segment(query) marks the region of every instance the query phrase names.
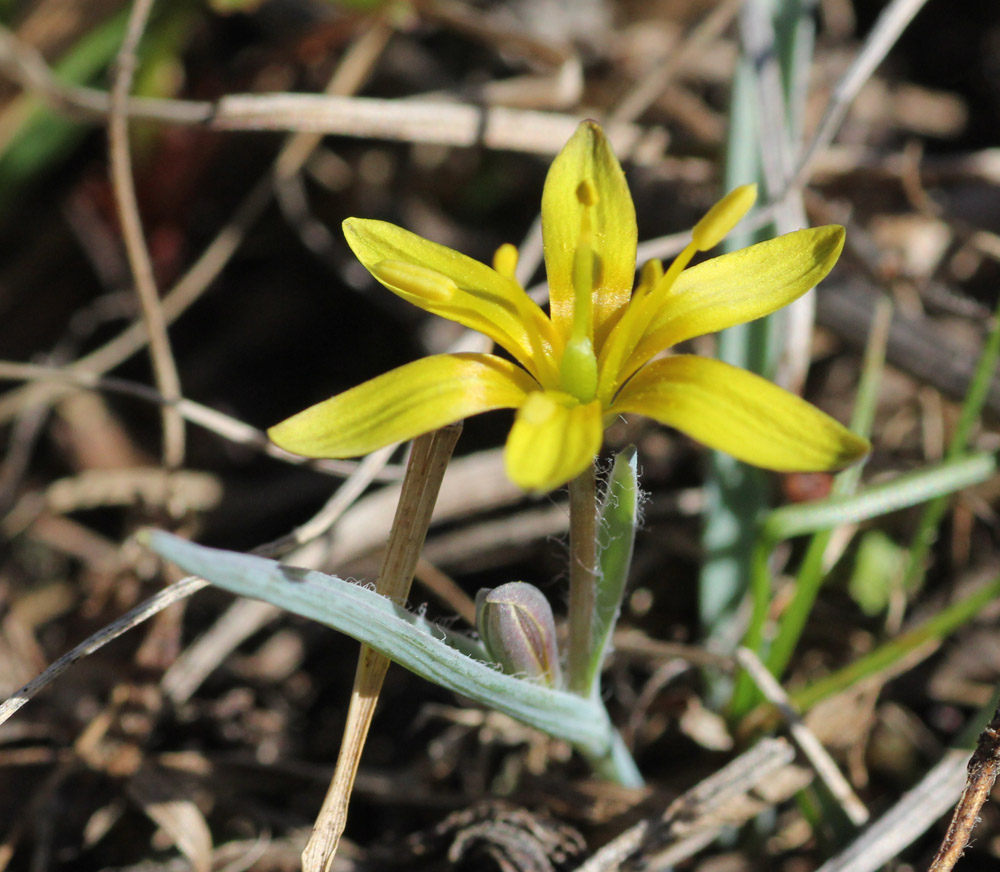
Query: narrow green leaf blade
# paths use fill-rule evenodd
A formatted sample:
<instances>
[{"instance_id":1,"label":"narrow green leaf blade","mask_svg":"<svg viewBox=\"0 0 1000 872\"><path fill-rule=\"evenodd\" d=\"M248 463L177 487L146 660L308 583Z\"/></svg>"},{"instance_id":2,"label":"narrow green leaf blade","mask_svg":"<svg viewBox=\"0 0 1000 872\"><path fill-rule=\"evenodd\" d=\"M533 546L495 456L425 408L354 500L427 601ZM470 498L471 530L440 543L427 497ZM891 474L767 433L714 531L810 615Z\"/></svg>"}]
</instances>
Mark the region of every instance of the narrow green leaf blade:
<instances>
[{"instance_id":1,"label":"narrow green leaf blade","mask_svg":"<svg viewBox=\"0 0 1000 872\"><path fill-rule=\"evenodd\" d=\"M611 751L615 735L601 703L509 676L453 647L454 636L366 587L315 571L286 566L265 558L203 547L158 530L140 536L153 550L189 572L236 594L267 601L289 612L321 622L369 646L423 678L569 742L588 755L602 757Z\"/></svg>"},{"instance_id":2,"label":"narrow green leaf blade","mask_svg":"<svg viewBox=\"0 0 1000 872\"><path fill-rule=\"evenodd\" d=\"M987 453L977 453L931 465L899 476L891 481L869 487L854 495L833 497L813 503L788 505L774 510L768 514L763 523L763 534L770 541L777 541L847 523L856 523L916 505L984 482L997 472L997 457Z\"/></svg>"},{"instance_id":3,"label":"narrow green leaf blade","mask_svg":"<svg viewBox=\"0 0 1000 872\"><path fill-rule=\"evenodd\" d=\"M609 646L610 638L616 624L630 569L635 539L639 487L638 482L636 452L634 447L629 447L616 456L600 512L599 531L599 575L596 592L593 638L593 647L589 669L590 686L596 694L599 688L599 674Z\"/></svg>"}]
</instances>

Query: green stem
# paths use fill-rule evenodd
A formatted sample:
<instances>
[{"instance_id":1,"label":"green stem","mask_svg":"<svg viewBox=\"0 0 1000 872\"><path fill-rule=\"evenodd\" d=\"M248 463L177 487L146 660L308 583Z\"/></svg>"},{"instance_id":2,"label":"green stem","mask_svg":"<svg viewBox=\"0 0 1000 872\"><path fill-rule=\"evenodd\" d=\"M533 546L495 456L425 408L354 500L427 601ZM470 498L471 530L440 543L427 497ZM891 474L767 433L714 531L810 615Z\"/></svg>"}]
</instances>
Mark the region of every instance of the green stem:
<instances>
[{"instance_id":1,"label":"green stem","mask_svg":"<svg viewBox=\"0 0 1000 872\"><path fill-rule=\"evenodd\" d=\"M997 473L998 457L988 453L977 453L931 465L899 475L892 480L868 487L862 492L848 496L835 496L812 503L787 505L771 511L763 520L761 535L774 542L848 523L857 523L929 501L984 482Z\"/></svg>"},{"instance_id":2,"label":"green stem","mask_svg":"<svg viewBox=\"0 0 1000 872\"><path fill-rule=\"evenodd\" d=\"M581 752L587 759L590 766L597 775L611 782L630 788L640 788L644 786L644 781L631 755L618 732L614 730L609 750L604 754L600 756L589 755L585 752Z\"/></svg>"},{"instance_id":3,"label":"green stem","mask_svg":"<svg viewBox=\"0 0 1000 872\"><path fill-rule=\"evenodd\" d=\"M567 665L569 691L584 695L590 694L589 667L593 638L593 623L596 597L597 537L597 502L595 469L592 464L569 484L570 509L569 624Z\"/></svg>"},{"instance_id":4,"label":"green stem","mask_svg":"<svg viewBox=\"0 0 1000 872\"><path fill-rule=\"evenodd\" d=\"M817 533L812 537L798 572L793 596L782 616L766 662L773 675L780 680L795 650L825 579L825 564L828 547L833 536L834 527ZM888 298L882 298L877 305L876 314L868 337L854 411L849 426L853 432L866 437L871 435L884 366L886 348L893 307ZM832 492L834 496L850 496L856 491L863 464L856 464L838 475L834 482Z\"/></svg>"},{"instance_id":5,"label":"green stem","mask_svg":"<svg viewBox=\"0 0 1000 872\"><path fill-rule=\"evenodd\" d=\"M750 572L753 609L743 645L764 654L764 631L772 584L769 557L777 542L799 535L827 530L841 524L855 523L928 501L985 481L995 475L998 465L997 458L989 454L978 454L953 460L902 475L889 482L872 486L857 495L833 497L810 504L786 506L772 511L764 520L750 563ZM758 698L756 690L745 674L740 673L730 706L731 714L737 718L745 714ZM787 640L796 641L807 610L803 606L778 653L783 662L791 651ZM818 544L807 552L811 572L819 572L814 564L822 561L822 548ZM775 674L779 675L785 663L776 661Z\"/></svg>"},{"instance_id":6,"label":"green stem","mask_svg":"<svg viewBox=\"0 0 1000 872\"><path fill-rule=\"evenodd\" d=\"M952 460L962 455L965 451L974 426L978 420L987 398L1000 355L1000 303L998 303L990 333L980 357L969 388L966 394L959 419L945 455L945 460ZM909 561L904 575L903 586L904 591L911 592L921 584L927 565L927 556L937 537L939 528L950 502L950 497L942 496L928 503L919 520L909 552Z\"/></svg>"},{"instance_id":7,"label":"green stem","mask_svg":"<svg viewBox=\"0 0 1000 872\"><path fill-rule=\"evenodd\" d=\"M752 604L752 609L747 631L743 640L743 646L757 653L763 652L764 631L773 588L770 560L775 542L762 536L757 539L749 560L749 585ZM741 670L736 680L730 703L730 711L734 718L738 718L745 714L757 700L759 695L756 686L747 673Z\"/></svg>"},{"instance_id":8,"label":"green stem","mask_svg":"<svg viewBox=\"0 0 1000 872\"><path fill-rule=\"evenodd\" d=\"M630 446L617 455L604 492L598 517L598 560L591 648L587 679L592 699L600 699L600 672L608 651L629 576L637 522L638 488L636 453L634 447Z\"/></svg>"},{"instance_id":9,"label":"green stem","mask_svg":"<svg viewBox=\"0 0 1000 872\"><path fill-rule=\"evenodd\" d=\"M875 649L869 654L792 695L792 702L804 713L819 702L851 687L858 682L892 668L914 650L925 644L937 644L970 620L1000 595L1000 576L964 598L954 603L913 629Z\"/></svg>"},{"instance_id":10,"label":"green stem","mask_svg":"<svg viewBox=\"0 0 1000 872\"><path fill-rule=\"evenodd\" d=\"M791 693L791 702L796 709L804 714L819 703L847 690L866 680L890 672L920 647L938 644L971 620L1000 595L1000 577L996 577L961 600L957 601L909 631L881 645L866 655L806 687ZM780 715L768 704L763 704L747 716L746 723L752 723L755 731L772 729L780 720Z\"/></svg>"}]
</instances>

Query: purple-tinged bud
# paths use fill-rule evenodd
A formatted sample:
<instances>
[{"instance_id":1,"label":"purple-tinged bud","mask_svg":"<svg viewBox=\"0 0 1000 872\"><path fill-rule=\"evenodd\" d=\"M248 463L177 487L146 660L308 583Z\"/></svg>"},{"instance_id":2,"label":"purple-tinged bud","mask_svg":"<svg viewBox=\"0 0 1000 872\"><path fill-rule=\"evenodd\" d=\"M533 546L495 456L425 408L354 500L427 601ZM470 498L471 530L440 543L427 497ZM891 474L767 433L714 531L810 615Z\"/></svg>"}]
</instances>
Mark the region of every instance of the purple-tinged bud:
<instances>
[{"instance_id":1,"label":"purple-tinged bud","mask_svg":"<svg viewBox=\"0 0 1000 872\"><path fill-rule=\"evenodd\" d=\"M553 612L547 599L537 587L523 582L511 582L496 588L480 590L476 598L476 621L479 634L489 654L505 673L537 680L550 687L560 687L561 678Z\"/></svg>"}]
</instances>

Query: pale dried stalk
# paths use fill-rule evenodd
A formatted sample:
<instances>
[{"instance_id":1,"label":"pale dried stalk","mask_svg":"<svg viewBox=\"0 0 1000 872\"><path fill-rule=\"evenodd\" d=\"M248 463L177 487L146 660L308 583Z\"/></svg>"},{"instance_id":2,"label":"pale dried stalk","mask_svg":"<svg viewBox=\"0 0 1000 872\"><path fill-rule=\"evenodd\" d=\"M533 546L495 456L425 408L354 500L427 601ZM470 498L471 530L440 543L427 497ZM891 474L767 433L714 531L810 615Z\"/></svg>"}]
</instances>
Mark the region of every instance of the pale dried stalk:
<instances>
[{"instance_id":1,"label":"pale dried stalk","mask_svg":"<svg viewBox=\"0 0 1000 872\"><path fill-rule=\"evenodd\" d=\"M795 754L793 748L785 739L764 739L676 799L661 815L640 820L606 844L573 872L615 872L624 868L642 867L638 861L649 860L646 849L653 840L662 841L661 848L673 848L673 862L688 858L718 836L725 826L721 820L739 799L751 793L757 787L774 779L779 772L792 764Z\"/></svg>"},{"instance_id":2,"label":"pale dried stalk","mask_svg":"<svg viewBox=\"0 0 1000 872\"><path fill-rule=\"evenodd\" d=\"M269 441L264 432L236 418L186 398L181 398L173 405L186 421L197 425L231 442L253 448L284 462L296 465L306 465L318 471L339 476L349 476L360 466L359 461L304 458L281 449ZM132 397L144 402L162 405L168 401L157 391L143 384L113 377L104 377L72 367L60 367L0 360L0 380L52 382ZM398 481L403 473L401 467L394 465L381 470L376 476L377 481Z\"/></svg>"},{"instance_id":3,"label":"pale dried stalk","mask_svg":"<svg viewBox=\"0 0 1000 872\"><path fill-rule=\"evenodd\" d=\"M231 221L163 301L162 313L168 322L173 320L198 298L235 251L244 233L269 202L274 177L287 177L302 168L316 144L315 138L304 134L290 136L277 157L274 170L258 182L240 205ZM207 586L207 582L190 576L171 585L78 645L0 705L0 724L76 662L176 602ZM139 320L107 345L58 374L59 379L102 387L109 385L100 381L99 373L116 365L143 346L146 340L146 325ZM354 90L361 86L390 34L383 24L375 21L346 55L330 82L330 89ZM202 424L232 438L266 443L263 433L177 396L172 405L180 411L182 407ZM339 491L340 497L356 498L359 480L367 482L378 473L379 459L371 459L354 469L352 477ZM6 402L9 415L17 415L24 407L23 397L31 391L18 391L0 401L0 409ZM43 81L48 71L43 62L28 51L28 64ZM65 387L49 385L32 385L42 389L34 392L43 399L55 397ZM0 26L0 59L11 46L12 35ZM161 395L139 390L140 386L132 386L131 394L158 402L168 402ZM33 377L40 373L24 371L9 363L6 377ZM126 383L117 380L107 380L121 391ZM301 533L296 532L295 541L300 544ZM332 524L329 511L324 519Z\"/></svg>"},{"instance_id":4,"label":"pale dried stalk","mask_svg":"<svg viewBox=\"0 0 1000 872\"><path fill-rule=\"evenodd\" d=\"M300 145L303 140L315 141L311 133L299 133L289 136L276 159L273 170L258 181L235 210L232 218L186 273L161 300L162 313L167 324L172 323L192 305L218 275L239 246L246 232L270 203L275 178L286 178L301 169L311 152ZM56 81L40 56L20 43L10 31L0 26L0 65L26 86L38 91L62 108L72 104L85 89L67 88ZM144 346L148 340L145 322L139 319L106 344L70 365L73 371L100 374L114 368ZM365 33L342 60L329 86L345 92L358 89L369 71L361 61L374 62L373 48L380 40ZM27 408L54 401L68 391L63 385L34 384L11 392L0 398L0 424L19 415ZM92 117L101 117L109 111L110 101L104 92L94 91L82 105ZM160 120L182 123L198 123L208 118L172 116L168 111ZM370 30L383 33L384 25L374 21ZM130 118L134 104L144 101L129 100ZM185 101L165 101L181 104Z\"/></svg>"},{"instance_id":5,"label":"pale dried stalk","mask_svg":"<svg viewBox=\"0 0 1000 872\"><path fill-rule=\"evenodd\" d=\"M457 424L420 437L414 441L386 551L376 585L377 592L396 601L404 601L408 594L446 467L462 426ZM332 780L309 841L302 855L304 872L329 872L346 822L347 808L368 731L389 662L386 657L362 645L341 746Z\"/></svg>"},{"instance_id":6,"label":"pale dried stalk","mask_svg":"<svg viewBox=\"0 0 1000 872\"><path fill-rule=\"evenodd\" d=\"M208 582L192 576L181 580L160 591L152 597L140 604L75 647L52 664L42 673L23 686L0 705L0 726L32 698L60 675L77 662L174 603L183 599L208 586Z\"/></svg>"},{"instance_id":7,"label":"pale dried stalk","mask_svg":"<svg viewBox=\"0 0 1000 872\"><path fill-rule=\"evenodd\" d=\"M337 67L325 90L327 96L349 97L364 86L393 33L393 29L380 21L375 21L351 46ZM325 136L322 132L307 133L300 131L282 150L275 163L275 177L279 182L297 175Z\"/></svg>"},{"instance_id":8,"label":"pale dried stalk","mask_svg":"<svg viewBox=\"0 0 1000 872\"><path fill-rule=\"evenodd\" d=\"M961 791L968 751L952 749L909 791L875 823L860 834L856 840L839 854L822 865L816 872L877 872L917 839L944 813Z\"/></svg>"},{"instance_id":9,"label":"pale dried stalk","mask_svg":"<svg viewBox=\"0 0 1000 872\"><path fill-rule=\"evenodd\" d=\"M404 100L293 93L263 95L229 95L215 102L133 97L126 105L129 118L181 124L200 124L216 130L279 130L459 146L475 146L554 156L573 133L579 121L578 115L470 105L442 100L418 98ZM0 27L0 68L25 87L42 94L56 108L89 118L104 117L111 107L108 94L98 89L66 86L58 81L38 54L18 41L10 30ZM633 124L610 124L605 132L618 153L630 153L643 139L643 130ZM653 143L660 141L661 134L654 132Z\"/></svg>"},{"instance_id":10,"label":"pale dried stalk","mask_svg":"<svg viewBox=\"0 0 1000 872\"><path fill-rule=\"evenodd\" d=\"M788 185L787 191L800 190L808 181L815 159L833 140L840 128L854 99L882 61L905 29L927 0L893 0L883 11L869 34L865 44L834 90L824 114L810 142L800 157L796 170Z\"/></svg>"},{"instance_id":11,"label":"pale dried stalk","mask_svg":"<svg viewBox=\"0 0 1000 872\"><path fill-rule=\"evenodd\" d=\"M167 328L153 274L152 264L145 241L134 184L128 138L127 102L137 63L136 51L152 7L153 0L136 0L130 13L124 40L116 60L116 68L110 101L108 123L110 174L128 259L148 336L151 360L158 389L166 401L161 410L163 425L163 462L169 469L176 469L182 465L184 456L184 419L171 405L181 398L180 381L167 334Z\"/></svg>"},{"instance_id":12,"label":"pale dried stalk","mask_svg":"<svg viewBox=\"0 0 1000 872\"><path fill-rule=\"evenodd\" d=\"M162 690L177 704L184 702L192 695L223 659L250 636L281 614L281 609L268 603L241 598L235 601L210 629L189 646L166 671L161 680ZM314 517L287 535L255 549L255 553L278 559L294 548L299 548L332 527L373 481L389 459L396 446L389 446L366 457ZM296 564L307 564L308 560L297 559L297 552L292 551L289 560Z\"/></svg>"},{"instance_id":13,"label":"pale dried stalk","mask_svg":"<svg viewBox=\"0 0 1000 872\"><path fill-rule=\"evenodd\" d=\"M845 815L856 827L867 823L869 816L867 809L815 735L805 726L787 694L778 682L767 669L754 652L741 646L736 653L736 659L747 672L767 700L777 706L788 725L791 736L831 794L840 804Z\"/></svg>"},{"instance_id":14,"label":"pale dried stalk","mask_svg":"<svg viewBox=\"0 0 1000 872\"><path fill-rule=\"evenodd\" d=\"M661 95L675 76L693 56L720 37L739 11L744 0L722 0L695 24L679 45L669 51L660 63L633 86L618 103L608 117L611 122L633 121L649 108Z\"/></svg>"}]
</instances>

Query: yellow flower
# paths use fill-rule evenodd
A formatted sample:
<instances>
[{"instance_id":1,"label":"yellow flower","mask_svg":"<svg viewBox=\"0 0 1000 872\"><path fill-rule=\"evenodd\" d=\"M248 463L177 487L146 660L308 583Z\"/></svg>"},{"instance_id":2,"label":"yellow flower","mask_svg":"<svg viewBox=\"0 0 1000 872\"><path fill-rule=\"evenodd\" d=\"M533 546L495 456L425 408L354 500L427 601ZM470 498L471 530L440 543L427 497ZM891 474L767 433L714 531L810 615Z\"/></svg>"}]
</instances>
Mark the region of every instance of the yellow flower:
<instances>
[{"instance_id":1,"label":"yellow flower","mask_svg":"<svg viewBox=\"0 0 1000 872\"><path fill-rule=\"evenodd\" d=\"M622 170L598 124L585 121L552 163L542 196L542 225L550 298L550 315L532 301L514 277L517 249L505 244L496 253L491 267L386 222L352 218L343 222L347 241L363 265L388 289L421 308L481 332L505 349L515 362L490 354L464 353L431 356L397 368L293 416L268 431L275 444L301 455L330 458L357 456L499 407L518 409L504 452L508 477L525 490L543 492L562 485L584 470L600 450L604 427L621 413L641 413L751 464L780 471L828 470L851 464L870 450L867 442L798 397L753 374L713 359L687 355L652 359L676 343L764 316L790 303L818 283L835 264L843 244L844 228L831 226L800 230L684 269L696 253L714 248L753 205L756 188L747 185L728 194L693 228L692 241L666 270L656 261L645 266L633 294L637 237L635 211Z\"/></svg>"}]
</instances>

